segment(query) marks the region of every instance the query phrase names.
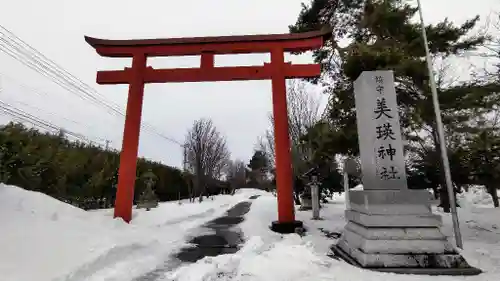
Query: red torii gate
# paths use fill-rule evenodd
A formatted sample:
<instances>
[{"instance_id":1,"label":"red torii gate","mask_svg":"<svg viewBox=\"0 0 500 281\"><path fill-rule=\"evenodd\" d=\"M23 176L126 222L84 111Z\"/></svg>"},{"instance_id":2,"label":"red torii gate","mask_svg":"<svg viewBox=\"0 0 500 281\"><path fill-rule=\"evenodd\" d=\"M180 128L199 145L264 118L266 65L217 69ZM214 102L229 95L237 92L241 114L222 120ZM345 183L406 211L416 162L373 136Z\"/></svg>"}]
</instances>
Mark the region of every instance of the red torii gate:
<instances>
[{"instance_id":1,"label":"red torii gate","mask_svg":"<svg viewBox=\"0 0 500 281\"><path fill-rule=\"evenodd\" d=\"M129 84L129 88L124 131L114 215L121 218L127 222L131 221L139 138L144 88L145 83L192 82L215 81L258 80L271 79L275 137L276 171L278 210L278 221L272 223L272 229L279 232L293 232L297 226L302 226L301 222L295 220L294 208L292 174L285 79L316 77L321 74L320 64L302 64L296 65L284 61L284 52L299 52L322 48L325 39L331 35L330 29L310 32L293 34L255 35L210 37L129 40L109 40L85 37L86 42L92 46L102 57L132 57L132 67L114 71L97 71L97 84ZM260 66L214 67L214 56L221 54L244 54L247 53L271 53L271 62ZM147 57L170 56L188 56L191 55L201 55L200 68L155 69L147 65Z\"/></svg>"}]
</instances>

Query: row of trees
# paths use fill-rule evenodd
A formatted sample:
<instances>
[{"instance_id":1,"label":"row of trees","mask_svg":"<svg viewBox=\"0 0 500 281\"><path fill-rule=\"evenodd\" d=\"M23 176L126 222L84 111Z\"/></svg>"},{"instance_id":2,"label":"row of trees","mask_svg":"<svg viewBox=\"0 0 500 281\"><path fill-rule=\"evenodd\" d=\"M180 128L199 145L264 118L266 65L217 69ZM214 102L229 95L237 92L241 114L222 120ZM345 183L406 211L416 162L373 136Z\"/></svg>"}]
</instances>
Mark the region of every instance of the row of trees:
<instances>
[{"instance_id":1,"label":"row of trees","mask_svg":"<svg viewBox=\"0 0 500 281\"><path fill-rule=\"evenodd\" d=\"M332 37L321 50L314 52L315 61L322 64L323 74L321 78L308 81L322 86L329 99L324 115L318 114L317 107L307 96L307 91L301 82L289 85L289 115L294 171L296 179L308 168L318 167L326 190L341 188L337 161L359 155L353 87L353 83L363 71L393 69L406 154L408 179L411 188L433 188L437 197L445 185L439 140L434 114L420 23L413 20L418 8L403 0L339 0L312 0L309 5L304 5L296 23L290 26L290 32L303 32L320 29L327 26L333 29ZM498 207L497 189L500 176L500 136L498 128L498 111L500 83L500 19L497 14L490 30L473 33L479 21L477 16L459 25L454 24L446 19L439 23L426 26L430 50L434 65L439 97L446 134L446 145L449 155L453 181L457 189L474 184L485 186L494 199L494 204ZM490 57L486 67L471 66L471 77L462 77L453 71L457 62L462 63L473 56ZM265 133L261 146L269 155L273 155L272 130ZM444 210L449 211L448 196L439 196Z\"/></svg>"},{"instance_id":2,"label":"row of trees","mask_svg":"<svg viewBox=\"0 0 500 281\"><path fill-rule=\"evenodd\" d=\"M43 133L37 130L28 128L20 124L10 123L0 128L0 181L4 183L19 186L29 190L38 191L85 209L110 207L114 205L119 161L119 152L105 150L100 147L80 142L72 142L65 138L63 134ZM168 167L159 163L139 158L137 169L137 178L135 188L135 199L139 199L149 185L161 201L175 200L179 198L185 198L189 195L185 178L179 169Z\"/></svg>"}]
</instances>

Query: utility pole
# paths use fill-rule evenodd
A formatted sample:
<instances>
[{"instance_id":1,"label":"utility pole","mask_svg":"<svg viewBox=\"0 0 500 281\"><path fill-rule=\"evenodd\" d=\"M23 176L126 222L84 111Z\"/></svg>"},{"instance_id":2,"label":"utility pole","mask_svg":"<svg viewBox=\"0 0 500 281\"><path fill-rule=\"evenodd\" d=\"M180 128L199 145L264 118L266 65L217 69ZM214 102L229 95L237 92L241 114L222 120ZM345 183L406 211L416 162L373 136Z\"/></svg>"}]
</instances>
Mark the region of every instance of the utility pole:
<instances>
[{"instance_id":1,"label":"utility pole","mask_svg":"<svg viewBox=\"0 0 500 281\"><path fill-rule=\"evenodd\" d=\"M187 153L188 155L187 145L185 144L182 146L183 150L183 169L186 173L187 169Z\"/></svg>"},{"instance_id":2,"label":"utility pole","mask_svg":"<svg viewBox=\"0 0 500 281\"><path fill-rule=\"evenodd\" d=\"M423 38L429 75L429 82L431 90L438 133L442 160L449 200L452 216L453 225L456 243L458 248L463 249L463 244L460 230L453 185L452 184L451 174L450 169L446 146L443 126L439 102L438 98L436 82L435 83L434 75L428 43L420 0L417 0Z\"/></svg>"},{"instance_id":3,"label":"utility pole","mask_svg":"<svg viewBox=\"0 0 500 281\"><path fill-rule=\"evenodd\" d=\"M105 143L105 149L106 151L110 148L109 147L110 140L106 140Z\"/></svg>"}]
</instances>

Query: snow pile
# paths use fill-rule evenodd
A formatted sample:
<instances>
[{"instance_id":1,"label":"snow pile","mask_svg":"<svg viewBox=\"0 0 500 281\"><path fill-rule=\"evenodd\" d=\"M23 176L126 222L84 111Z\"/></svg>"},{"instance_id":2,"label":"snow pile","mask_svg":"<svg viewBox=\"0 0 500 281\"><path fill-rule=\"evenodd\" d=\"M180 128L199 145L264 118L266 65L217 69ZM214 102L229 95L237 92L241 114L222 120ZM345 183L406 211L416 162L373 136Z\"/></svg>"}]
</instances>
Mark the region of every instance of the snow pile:
<instances>
[{"instance_id":1,"label":"snow pile","mask_svg":"<svg viewBox=\"0 0 500 281\"><path fill-rule=\"evenodd\" d=\"M400 275L370 271L351 266L341 261L330 258L322 254L318 254L311 242L306 241L295 234L285 235L278 241L270 244L263 241L261 237L252 237L238 253L230 255L223 255L215 257L207 257L194 264L185 265L170 273L166 274L162 280L183 281L193 281L197 280L212 281L220 280L257 281L314 281L321 280L342 281L346 280L359 281L422 281L426 280L451 281L461 280L486 281L498 280L499 274L485 273L479 276L465 277L459 277L445 276L435 277L411 275Z\"/></svg>"},{"instance_id":2,"label":"snow pile","mask_svg":"<svg viewBox=\"0 0 500 281\"><path fill-rule=\"evenodd\" d=\"M17 187L0 184L0 223L1 227L0 246L0 281L87 280L128 280L152 270L165 261L165 257L184 245L186 235L196 227L222 214L233 205L259 192L253 190L241 191L233 196L228 195L216 196L214 200L208 199L201 203L184 203L180 205L176 202L160 203L159 207L148 212L144 210L134 210L132 224L127 224L119 219L113 219L111 210L85 211L38 192L28 191Z\"/></svg>"},{"instance_id":3,"label":"snow pile","mask_svg":"<svg viewBox=\"0 0 500 281\"><path fill-rule=\"evenodd\" d=\"M296 211L296 218L306 223L308 235L302 238L307 242L311 242L318 253L326 254L333 241L326 236L335 237L342 231L345 224L345 218L344 214L345 206L345 197L342 195L335 194L328 204L323 204L320 211L322 220L311 220L312 216L312 211ZM272 243L282 240L282 235L269 231L269 227L272 221L277 220L277 198L269 194L264 194L253 202L252 207L243 222L239 225L243 232L247 240L256 237L260 237L266 243Z\"/></svg>"},{"instance_id":4,"label":"snow pile","mask_svg":"<svg viewBox=\"0 0 500 281\"><path fill-rule=\"evenodd\" d=\"M34 280L29 276L36 276L42 280L47 280L56 272L60 272L65 269L76 267L88 256L103 250L104 245L110 243L106 238L101 227L89 227L90 223L84 221L92 219L86 212L40 193L27 191L16 187L0 184L0 223L2 227L2 236L0 240L0 274L4 280ZM34 271L38 274L31 275Z\"/></svg>"},{"instance_id":5,"label":"snow pile","mask_svg":"<svg viewBox=\"0 0 500 281\"><path fill-rule=\"evenodd\" d=\"M23 218L28 217L53 220L77 218L84 218L88 217L86 212L83 210L55 199L44 194L37 192L30 191L12 186L0 184L0 209L5 212L0 212L0 216L7 215L13 215L8 212L13 212Z\"/></svg>"},{"instance_id":6,"label":"snow pile","mask_svg":"<svg viewBox=\"0 0 500 281\"><path fill-rule=\"evenodd\" d=\"M312 215L311 211L296 211L296 217L303 221L308 229L307 236L301 237L295 234L281 235L269 231L270 222L277 219L277 208L276 197L266 194L255 200L250 211L240 226L248 239L244 247L236 254L205 258L193 264L185 265L166 275L163 280L188 281L201 280L238 280L247 281L308 280L315 281L319 280L384 281L420 281L424 280L453 281L459 280L474 281L487 281L500 280L500 232L498 227L500 214L500 210L492 208L459 208L459 215L465 248L462 252L469 263L482 269L485 273L478 276L463 277L443 276L435 277L411 275L400 275L370 271L351 266L342 261L329 258L326 254L331 244L335 243L345 224L344 212L345 208L345 199L343 195L335 194L334 199L322 206L321 213L322 220L311 220ZM450 215L440 213L443 217L444 226L443 231L448 237L453 235Z\"/></svg>"},{"instance_id":7,"label":"snow pile","mask_svg":"<svg viewBox=\"0 0 500 281\"><path fill-rule=\"evenodd\" d=\"M458 194L457 197L460 205L463 206L489 207L493 207L493 203L491 195L487 192L484 186L471 186L467 191L463 191L462 194Z\"/></svg>"},{"instance_id":8,"label":"snow pile","mask_svg":"<svg viewBox=\"0 0 500 281\"><path fill-rule=\"evenodd\" d=\"M277 220L277 197L269 193L261 195L258 199L253 201L250 211L246 214L245 219L239 226L243 232L246 240L250 239L255 236L264 238L266 242L278 241L276 240L279 239L279 235L269 230L269 226L270 226L272 222Z\"/></svg>"},{"instance_id":9,"label":"snow pile","mask_svg":"<svg viewBox=\"0 0 500 281\"><path fill-rule=\"evenodd\" d=\"M254 280L258 281L271 280L275 281L312 280L334 280L329 278L328 269L332 268L332 262L326 258L316 255L310 244L303 242L298 235L288 235L276 243L270 244L264 243L262 239L258 236L251 238L237 254L206 258L192 265L187 265L180 268L174 272L167 274L165 280L187 281L196 280L214 281L217 280Z\"/></svg>"},{"instance_id":10,"label":"snow pile","mask_svg":"<svg viewBox=\"0 0 500 281\"><path fill-rule=\"evenodd\" d=\"M493 201L491 196L486 190L484 186L474 185L469 187L467 191L463 190L463 193L457 194L457 198L458 202L461 207L484 207L488 208L493 206ZM358 185L350 190L363 190L363 185ZM338 200L343 200L344 194L340 195ZM432 189L427 190L434 196ZM439 200L434 203L439 204Z\"/></svg>"}]
</instances>

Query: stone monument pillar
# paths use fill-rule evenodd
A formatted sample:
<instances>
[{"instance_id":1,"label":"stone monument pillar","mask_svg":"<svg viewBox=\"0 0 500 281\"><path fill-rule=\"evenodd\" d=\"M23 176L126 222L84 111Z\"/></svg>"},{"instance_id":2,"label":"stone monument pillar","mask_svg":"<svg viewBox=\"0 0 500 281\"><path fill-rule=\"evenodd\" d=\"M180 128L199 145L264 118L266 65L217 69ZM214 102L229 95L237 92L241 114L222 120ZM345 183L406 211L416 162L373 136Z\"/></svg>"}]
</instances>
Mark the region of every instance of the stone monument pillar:
<instances>
[{"instance_id":1,"label":"stone monument pillar","mask_svg":"<svg viewBox=\"0 0 500 281\"><path fill-rule=\"evenodd\" d=\"M449 269L456 268L476 270L476 275L478 270L470 267L464 259L447 240L440 229L442 222L440 216L431 212L431 194L425 190L408 190L399 117L392 71L364 71L355 82L354 87L360 150L363 191L349 191L350 209L345 211L347 224L337 245L333 246L333 251L361 267L386 270L390 268L425 269Z\"/></svg>"}]
</instances>

